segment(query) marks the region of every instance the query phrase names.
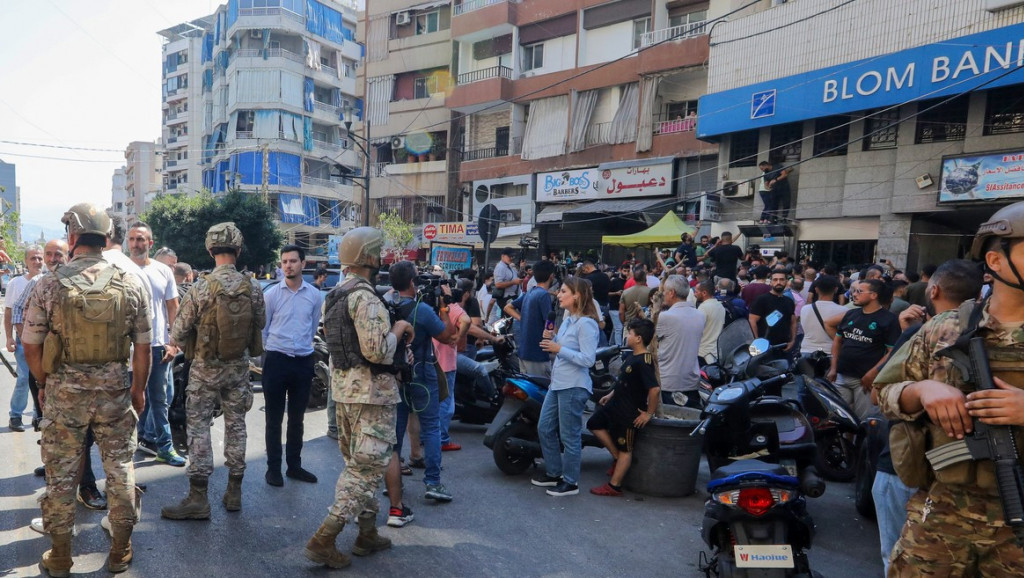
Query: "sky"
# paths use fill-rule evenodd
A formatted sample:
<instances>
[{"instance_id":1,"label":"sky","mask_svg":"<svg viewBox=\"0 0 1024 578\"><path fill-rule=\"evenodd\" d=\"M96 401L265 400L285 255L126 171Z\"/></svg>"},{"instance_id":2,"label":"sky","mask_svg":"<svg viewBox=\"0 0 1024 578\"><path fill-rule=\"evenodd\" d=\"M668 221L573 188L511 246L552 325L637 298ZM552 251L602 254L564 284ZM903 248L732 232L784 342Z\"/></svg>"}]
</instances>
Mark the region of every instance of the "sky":
<instances>
[{"instance_id":1,"label":"sky","mask_svg":"<svg viewBox=\"0 0 1024 578\"><path fill-rule=\"evenodd\" d=\"M59 218L68 207L80 202L91 202L103 207L110 206L112 172L124 164L124 150L131 141L155 141L161 135L161 49L164 39L156 32L176 24L211 14L224 0L2 0L0 11L5 25L0 44L0 159L17 166L17 183L21 190L23 239L36 239L42 228L48 238L64 232ZM67 160L32 158L23 155L54 157ZM110 149L98 151L81 151L74 148ZM32 143L41 147L10 143Z\"/></svg>"}]
</instances>

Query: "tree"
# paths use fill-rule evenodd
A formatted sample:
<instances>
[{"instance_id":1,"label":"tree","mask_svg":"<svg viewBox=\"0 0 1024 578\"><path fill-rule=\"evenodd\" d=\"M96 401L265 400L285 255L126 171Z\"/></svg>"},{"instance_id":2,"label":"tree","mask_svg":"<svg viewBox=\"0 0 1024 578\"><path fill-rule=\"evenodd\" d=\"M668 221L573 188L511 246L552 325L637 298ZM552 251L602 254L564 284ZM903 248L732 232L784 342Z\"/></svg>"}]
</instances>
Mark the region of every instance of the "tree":
<instances>
[{"instance_id":1,"label":"tree","mask_svg":"<svg viewBox=\"0 0 1024 578\"><path fill-rule=\"evenodd\" d=\"M408 247L414 237L411 224L405 222L395 209L378 215L378 227L382 232L385 239L383 253L384 259L388 261L397 261L403 258Z\"/></svg>"},{"instance_id":2,"label":"tree","mask_svg":"<svg viewBox=\"0 0 1024 578\"><path fill-rule=\"evenodd\" d=\"M18 243L18 231L21 225L19 213L12 210L13 208L9 202L3 200L2 212L0 212L0 251L6 254L15 265L24 261L25 253L24 249ZM0 187L0 193L5 191L5 187Z\"/></svg>"},{"instance_id":3,"label":"tree","mask_svg":"<svg viewBox=\"0 0 1024 578\"><path fill-rule=\"evenodd\" d=\"M205 190L194 196L166 195L158 197L143 216L143 220L151 227L156 245L166 245L174 249L180 260L200 269L213 267L214 263L205 247L206 232L214 224L229 221L234 222L244 236L244 246L238 264L238 268L247 268L254 271L260 265L274 262L277 257L277 252L284 242L284 235L276 226L272 209L260 196L235 190L216 197Z\"/></svg>"}]
</instances>

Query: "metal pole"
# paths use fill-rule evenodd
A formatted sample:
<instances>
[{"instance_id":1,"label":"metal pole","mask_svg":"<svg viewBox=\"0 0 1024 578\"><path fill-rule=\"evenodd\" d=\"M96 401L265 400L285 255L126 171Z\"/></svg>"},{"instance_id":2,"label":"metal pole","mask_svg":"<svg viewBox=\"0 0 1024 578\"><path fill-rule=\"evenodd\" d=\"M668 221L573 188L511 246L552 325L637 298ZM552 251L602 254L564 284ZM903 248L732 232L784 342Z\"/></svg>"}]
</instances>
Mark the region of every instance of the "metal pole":
<instances>
[{"instance_id":1,"label":"metal pole","mask_svg":"<svg viewBox=\"0 0 1024 578\"><path fill-rule=\"evenodd\" d=\"M483 267L481 271L481 281L486 274L487 269L488 271L489 263L490 241L485 240L485 255Z\"/></svg>"},{"instance_id":2,"label":"metal pole","mask_svg":"<svg viewBox=\"0 0 1024 578\"><path fill-rule=\"evenodd\" d=\"M371 124L369 119L365 119L365 136L364 141L367 147L364 151L364 170L363 174L364 194L363 226L369 226L370 202L370 161L369 157L371 148L370 133Z\"/></svg>"}]
</instances>

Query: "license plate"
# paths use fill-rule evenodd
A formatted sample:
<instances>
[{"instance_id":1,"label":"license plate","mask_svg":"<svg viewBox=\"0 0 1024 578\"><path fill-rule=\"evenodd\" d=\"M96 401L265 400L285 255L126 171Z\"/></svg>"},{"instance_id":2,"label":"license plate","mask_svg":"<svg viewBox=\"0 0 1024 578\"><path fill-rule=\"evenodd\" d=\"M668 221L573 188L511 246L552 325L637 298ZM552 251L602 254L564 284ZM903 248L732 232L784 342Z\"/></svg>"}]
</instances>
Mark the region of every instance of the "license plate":
<instances>
[{"instance_id":1,"label":"license plate","mask_svg":"<svg viewBox=\"0 0 1024 578\"><path fill-rule=\"evenodd\" d=\"M736 566L748 568L794 568L794 563L791 545L734 545Z\"/></svg>"}]
</instances>

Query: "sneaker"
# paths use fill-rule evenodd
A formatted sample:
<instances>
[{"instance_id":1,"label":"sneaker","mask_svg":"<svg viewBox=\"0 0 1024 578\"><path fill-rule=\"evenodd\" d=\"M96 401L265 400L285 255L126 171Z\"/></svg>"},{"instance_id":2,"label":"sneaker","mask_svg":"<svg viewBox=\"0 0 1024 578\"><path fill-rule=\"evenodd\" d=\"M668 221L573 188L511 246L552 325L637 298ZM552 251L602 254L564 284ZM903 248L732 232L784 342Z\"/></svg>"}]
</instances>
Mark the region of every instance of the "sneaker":
<instances>
[{"instance_id":1,"label":"sneaker","mask_svg":"<svg viewBox=\"0 0 1024 578\"><path fill-rule=\"evenodd\" d=\"M545 473L539 473L532 478L531 482L534 486L543 487L555 487L561 482L561 478L549 476Z\"/></svg>"},{"instance_id":2,"label":"sneaker","mask_svg":"<svg viewBox=\"0 0 1024 578\"><path fill-rule=\"evenodd\" d=\"M45 475L45 466L39 466L34 469L34 475L38 477L44 477Z\"/></svg>"},{"instance_id":3,"label":"sneaker","mask_svg":"<svg viewBox=\"0 0 1024 578\"><path fill-rule=\"evenodd\" d=\"M16 417L11 417L9 423L9 430L17 432L23 432L25 431L21 416Z\"/></svg>"},{"instance_id":4,"label":"sneaker","mask_svg":"<svg viewBox=\"0 0 1024 578\"><path fill-rule=\"evenodd\" d=\"M137 451L143 452L152 456L157 457L159 453L159 450L155 442L143 439L139 439L137 446Z\"/></svg>"},{"instance_id":5,"label":"sneaker","mask_svg":"<svg viewBox=\"0 0 1024 578\"><path fill-rule=\"evenodd\" d=\"M461 445L452 441L442 444L441 449L443 452L452 451L458 451L462 449Z\"/></svg>"},{"instance_id":6,"label":"sneaker","mask_svg":"<svg viewBox=\"0 0 1024 578\"><path fill-rule=\"evenodd\" d=\"M619 497L623 496L623 492L612 487L610 484L606 483L601 486L590 489L590 493L596 495L600 496Z\"/></svg>"},{"instance_id":7,"label":"sneaker","mask_svg":"<svg viewBox=\"0 0 1024 578\"><path fill-rule=\"evenodd\" d=\"M414 515L411 509L404 505L400 508L396 507L390 507L389 514L387 521L387 525L391 527L403 527L414 520Z\"/></svg>"},{"instance_id":8,"label":"sneaker","mask_svg":"<svg viewBox=\"0 0 1024 578\"><path fill-rule=\"evenodd\" d=\"M435 500L439 502L452 502L453 497L442 483L436 485L427 485L426 488L425 498Z\"/></svg>"},{"instance_id":9,"label":"sneaker","mask_svg":"<svg viewBox=\"0 0 1024 578\"><path fill-rule=\"evenodd\" d=\"M577 495L579 492L577 485L568 483L563 480L554 487L545 491L547 494L555 497Z\"/></svg>"},{"instance_id":10,"label":"sneaker","mask_svg":"<svg viewBox=\"0 0 1024 578\"><path fill-rule=\"evenodd\" d=\"M80 486L77 495L77 500L87 508L93 510L107 510L107 501L104 495L94 486Z\"/></svg>"},{"instance_id":11,"label":"sneaker","mask_svg":"<svg viewBox=\"0 0 1024 578\"><path fill-rule=\"evenodd\" d=\"M157 454L155 461L167 464L176 467L184 467L186 464L186 460L182 458L173 448L167 451L162 451Z\"/></svg>"},{"instance_id":12,"label":"sneaker","mask_svg":"<svg viewBox=\"0 0 1024 578\"><path fill-rule=\"evenodd\" d=\"M39 533L45 535L49 533L44 529L43 523L43 519L41 518L33 518L30 524L30 528ZM72 537L77 536L78 532L77 523L73 528L72 533Z\"/></svg>"}]
</instances>

